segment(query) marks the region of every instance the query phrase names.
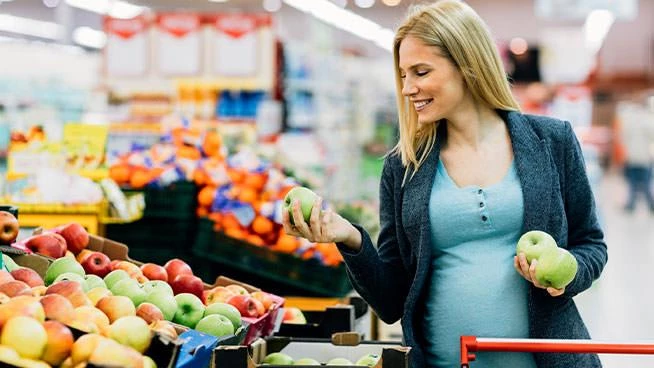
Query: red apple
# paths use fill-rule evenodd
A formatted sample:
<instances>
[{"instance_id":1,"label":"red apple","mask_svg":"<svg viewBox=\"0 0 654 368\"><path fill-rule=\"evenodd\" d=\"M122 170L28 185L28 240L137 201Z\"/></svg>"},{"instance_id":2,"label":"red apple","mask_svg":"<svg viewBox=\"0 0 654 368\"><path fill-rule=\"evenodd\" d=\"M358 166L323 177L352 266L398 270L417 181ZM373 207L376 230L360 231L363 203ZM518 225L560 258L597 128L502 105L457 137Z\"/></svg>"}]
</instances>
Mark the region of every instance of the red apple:
<instances>
[{"instance_id":1,"label":"red apple","mask_svg":"<svg viewBox=\"0 0 654 368\"><path fill-rule=\"evenodd\" d=\"M0 244L7 245L12 244L16 239L19 233L19 224L16 218L12 213L5 211L0 211Z\"/></svg>"},{"instance_id":2,"label":"red apple","mask_svg":"<svg viewBox=\"0 0 654 368\"><path fill-rule=\"evenodd\" d=\"M132 277L133 277L137 275L141 275L142 273L139 267L128 261L122 260L116 263L115 263L112 269L112 270L121 269L125 271Z\"/></svg>"},{"instance_id":3,"label":"red apple","mask_svg":"<svg viewBox=\"0 0 654 368\"><path fill-rule=\"evenodd\" d=\"M86 257L93 253L94 251L87 249L83 249L79 254L72 256L80 263L82 263ZM72 252L69 254L73 254Z\"/></svg>"},{"instance_id":4,"label":"red apple","mask_svg":"<svg viewBox=\"0 0 654 368\"><path fill-rule=\"evenodd\" d=\"M183 293L189 293L197 296L200 300L204 300L204 285L202 281L199 277L193 275L183 274L176 277L170 284L172 288L175 295Z\"/></svg>"},{"instance_id":5,"label":"red apple","mask_svg":"<svg viewBox=\"0 0 654 368\"><path fill-rule=\"evenodd\" d=\"M77 307L87 305L91 305L91 301L89 299L86 295L81 284L75 281L67 280L63 280L49 286L46 291L46 295L53 294L59 294L64 296L71 302L74 307Z\"/></svg>"},{"instance_id":6,"label":"red apple","mask_svg":"<svg viewBox=\"0 0 654 368\"><path fill-rule=\"evenodd\" d=\"M145 302L139 305L136 310L136 316L141 317L146 323L150 324L157 321L164 320L163 312L155 305L151 303Z\"/></svg>"},{"instance_id":7,"label":"red apple","mask_svg":"<svg viewBox=\"0 0 654 368\"><path fill-rule=\"evenodd\" d=\"M237 308L243 317L249 317L256 318L258 315L257 305L254 303L255 299L249 295L239 295L241 294L230 297L227 301L227 303L232 305Z\"/></svg>"},{"instance_id":8,"label":"red apple","mask_svg":"<svg viewBox=\"0 0 654 368\"><path fill-rule=\"evenodd\" d=\"M307 324L306 319L303 313L299 308L295 307L284 307L283 323L296 324Z\"/></svg>"},{"instance_id":9,"label":"red apple","mask_svg":"<svg viewBox=\"0 0 654 368\"><path fill-rule=\"evenodd\" d=\"M25 282L27 285L31 287L44 285L44 282L40 275L34 270L24 267L22 267L11 271L11 274L14 278L16 280Z\"/></svg>"},{"instance_id":10,"label":"red apple","mask_svg":"<svg viewBox=\"0 0 654 368\"><path fill-rule=\"evenodd\" d=\"M61 235L65 240L68 248L72 253L77 254L87 247L89 242L89 235L85 228L81 225L77 223L72 223L56 228L55 232Z\"/></svg>"},{"instance_id":11,"label":"red apple","mask_svg":"<svg viewBox=\"0 0 654 368\"><path fill-rule=\"evenodd\" d=\"M159 265L152 263L144 263L140 268L144 276L149 280L159 280L163 281L168 282L168 274L165 268Z\"/></svg>"},{"instance_id":12,"label":"red apple","mask_svg":"<svg viewBox=\"0 0 654 368\"><path fill-rule=\"evenodd\" d=\"M62 236L51 232L45 233L33 236L27 239L23 242L26 248L34 252L54 258L60 258L64 256L67 250L66 241Z\"/></svg>"},{"instance_id":13,"label":"red apple","mask_svg":"<svg viewBox=\"0 0 654 368\"><path fill-rule=\"evenodd\" d=\"M182 260L176 258L168 261L164 266L164 267L167 272L169 281L173 281L176 277L183 274L188 275L193 275L193 272L190 266Z\"/></svg>"},{"instance_id":14,"label":"red apple","mask_svg":"<svg viewBox=\"0 0 654 368\"><path fill-rule=\"evenodd\" d=\"M99 252L93 252L85 256L81 264L87 274L93 274L102 277L106 276L111 270L110 265L111 260L109 258L106 254Z\"/></svg>"},{"instance_id":15,"label":"red apple","mask_svg":"<svg viewBox=\"0 0 654 368\"><path fill-rule=\"evenodd\" d=\"M10 281L0 285L0 293L3 293L12 298L19 295L32 295L32 291L28 284L22 281L14 280L15 281Z\"/></svg>"},{"instance_id":16,"label":"red apple","mask_svg":"<svg viewBox=\"0 0 654 368\"><path fill-rule=\"evenodd\" d=\"M70 355L74 341L72 333L70 329L58 321L46 321L42 324L47 334L47 341L44 353L40 358L42 360L53 366L58 366Z\"/></svg>"},{"instance_id":17,"label":"red apple","mask_svg":"<svg viewBox=\"0 0 654 368\"><path fill-rule=\"evenodd\" d=\"M0 270L0 285L5 283L9 281L13 281L15 280L13 276L8 271L4 270Z\"/></svg>"},{"instance_id":18,"label":"red apple","mask_svg":"<svg viewBox=\"0 0 654 368\"><path fill-rule=\"evenodd\" d=\"M259 317L263 316L266 312L266 310L262 302L253 297L253 302L255 305L257 312L257 317Z\"/></svg>"},{"instance_id":19,"label":"red apple","mask_svg":"<svg viewBox=\"0 0 654 368\"><path fill-rule=\"evenodd\" d=\"M74 307L70 301L64 296L57 294L49 294L40 298L40 302L44 309L46 318L50 320L54 320L67 323L74 318Z\"/></svg>"}]
</instances>

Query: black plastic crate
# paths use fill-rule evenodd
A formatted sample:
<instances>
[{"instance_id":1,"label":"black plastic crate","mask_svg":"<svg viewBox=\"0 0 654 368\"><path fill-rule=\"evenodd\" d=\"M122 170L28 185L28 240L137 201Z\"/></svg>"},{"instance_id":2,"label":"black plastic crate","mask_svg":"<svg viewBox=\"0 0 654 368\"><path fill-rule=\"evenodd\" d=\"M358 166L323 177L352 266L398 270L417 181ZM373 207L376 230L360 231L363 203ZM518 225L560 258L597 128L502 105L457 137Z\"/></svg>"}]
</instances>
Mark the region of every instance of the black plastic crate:
<instances>
[{"instance_id":1,"label":"black plastic crate","mask_svg":"<svg viewBox=\"0 0 654 368\"><path fill-rule=\"evenodd\" d=\"M197 225L197 219L194 217L189 219L172 219L164 218L160 219L144 218L133 223L121 224L112 224L106 225L105 231L106 237L115 241L126 244L130 249L136 248L149 249L152 251L159 249L169 249L174 250L182 254L190 254L191 246L195 241L195 237Z\"/></svg>"},{"instance_id":2,"label":"black plastic crate","mask_svg":"<svg viewBox=\"0 0 654 368\"><path fill-rule=\"evenodd\" d=\"M353 289L348 279L344 263L336 267L325 266L315 259L304 260L292 255L274 251L266 247L256 246L241 240L228 237L221 232L215 232L211 221L207 219L201 219L198 226L196 241L193 246L193 254L208 264L214 263L224 267L217 267L205 266L205 268L213 268L217 273L225 274L225 268L234 269L261 279L269 280L271 284L278 284L277 291L280 284L291 287L295 292L286 292L282 294L289 295L293 294L338 297L344 296Z\"/></svg>"},{"instance_id":3,"label":"black plastic crate","mask_svg":"<svg viewBox=\"0 0 654 368\"><path fill-rule=\"evenodd\" d=\"M142 190L145 198L145 202L144 219L150 218L185 219L196 218L197 200L198 187L192 182L180 181L163 188L147 187ZM136 192L136 190L124 189L125 192Z\"/></svg>"}]
</instances>

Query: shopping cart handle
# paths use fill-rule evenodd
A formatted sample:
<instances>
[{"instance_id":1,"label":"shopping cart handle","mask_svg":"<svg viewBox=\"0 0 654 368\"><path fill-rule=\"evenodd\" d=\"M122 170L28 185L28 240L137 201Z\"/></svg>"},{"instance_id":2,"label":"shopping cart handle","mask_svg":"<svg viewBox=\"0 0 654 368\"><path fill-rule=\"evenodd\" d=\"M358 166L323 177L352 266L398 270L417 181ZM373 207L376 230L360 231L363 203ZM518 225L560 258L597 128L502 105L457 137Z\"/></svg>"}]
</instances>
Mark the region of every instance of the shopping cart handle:
<instances>
[{"instance_id":1,"label":"shopping cart handle","mask_svg":"<svg viewBox=\"0 0 654 368\"><path fill-rule=\"evenodd\" d=\"M537 352L560 353L592 353L615 354L650 354L654 355L654 342L649 343L641 342L606 342L587 340L553 339L521 339L499 338L478 338L474 336L461 336L460 340L461 344L461 368L469 368L469 362L476 359L474 352L486 351L491 352Z\"/></svg>"}]
</instances>

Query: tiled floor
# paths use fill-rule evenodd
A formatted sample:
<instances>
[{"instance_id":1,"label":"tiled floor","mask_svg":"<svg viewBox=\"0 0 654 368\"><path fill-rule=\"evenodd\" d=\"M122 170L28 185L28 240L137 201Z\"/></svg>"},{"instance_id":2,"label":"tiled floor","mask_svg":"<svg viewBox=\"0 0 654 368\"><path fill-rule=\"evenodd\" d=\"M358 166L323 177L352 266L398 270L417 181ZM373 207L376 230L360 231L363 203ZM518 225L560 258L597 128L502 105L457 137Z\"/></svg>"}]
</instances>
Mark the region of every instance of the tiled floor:
<instances>
[{"instance_id":1,"label":"tiled floor","mask_svg":"<svg viewBox=\"0 0 654 368\"><path fill-rule=\"evenodd\" d=\"M654 215L649 213L643 201L632 215L621 210L626 197L626 185L620 175L604 175L596 192L599 207L609 251L609 261L600 279L587 291L576 297L576 301L594 340L628 342L632 341L654 343ZM654 356L636 355L621 355L603 354L601 357L605 368L642 367L654 367Z\"/></svg>"}]
</instances>

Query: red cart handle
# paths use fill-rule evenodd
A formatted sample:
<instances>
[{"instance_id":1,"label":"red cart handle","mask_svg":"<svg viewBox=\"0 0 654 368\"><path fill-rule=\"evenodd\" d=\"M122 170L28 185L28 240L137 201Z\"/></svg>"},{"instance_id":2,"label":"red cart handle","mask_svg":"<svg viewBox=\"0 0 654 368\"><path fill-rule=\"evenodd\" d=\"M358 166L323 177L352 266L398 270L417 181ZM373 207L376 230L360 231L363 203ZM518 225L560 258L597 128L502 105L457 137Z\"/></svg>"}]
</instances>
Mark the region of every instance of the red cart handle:
<instances>
[{"instance_id":1,"label":"red cart handle","mask_svg":"<svg viewBox=\"0 0 654 368\"><path fill-rule=\"evenodd\" d=\"M469 368L469 362L476 359L474 352L486 351L503 352L545 352L568 353L595 353L618 354L650 354L654 355L654 343L603 342L588 340L539 339L520 339L498 338L478 338L474 336L461 336L461 368Z\"/></svg>"}]
</instances>

